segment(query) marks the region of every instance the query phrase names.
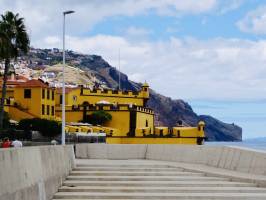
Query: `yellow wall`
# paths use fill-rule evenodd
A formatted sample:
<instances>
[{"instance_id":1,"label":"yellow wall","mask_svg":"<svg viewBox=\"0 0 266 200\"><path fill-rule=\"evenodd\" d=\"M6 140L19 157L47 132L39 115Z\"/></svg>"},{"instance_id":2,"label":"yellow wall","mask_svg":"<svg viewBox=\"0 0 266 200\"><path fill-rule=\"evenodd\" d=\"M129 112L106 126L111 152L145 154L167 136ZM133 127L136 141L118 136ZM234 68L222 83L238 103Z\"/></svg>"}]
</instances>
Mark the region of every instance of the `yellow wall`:
<instances>
[{"instance_id":1,"label":"yellow wall","mask_svg":"<svg viewBox=\"0 0 266 200\"><path fill-rule=\"evenodd\" d=\"M112 115L112 120L103 125L116 129L118 130L113 133L113 136L127 136L127 132L128 134L130 130L130 111L128 107L129 106L122 106L121 105L120 110L112 110L111 111L110 106L103 106L103 110ZM153 133L153 127L154 121L153 112L149 111L146 108L146 113L140 111L136 112L136 129L146 128L146 120L148 120L148 128L152 131L146 131L147 135L151 133ZM67 106L66 109L66 122L79 122L83 120L83 109L81 106L80 110L74 111L73 111L71 106ZM56 109L56 115L57 117L61 117L61 106L57 106ZM93 110L88 110L86 114L86 115L90 115L95 111ZM97 109L99 109L98 106ZM139 107L138 110L140 109Z\"/></svg>"},{"instance_id":2,"label":"yellow wall","mask_svg":"<svg viewBox=\"0 0 266 200\"><path fill-rule=\"evenodd\" d=\"M44 111L44 114L41 113L41 118L51 119L55 119L56 114L55 107L55 101L56 93L54 89L52 88L42 88L43 91L44 89L44 94L46 95L42 96L41 101L41 105L42 103L41 108L43 104L45 109ZM47 110L47 106L49 106L49 114L48 116ZM52 98L52 93L54 93L54 98ZM52 107L54 110L54 115L52 112ZM49 100L48 97L48 92L49 94Z\"/></svg>"},{"instance_id":3,"label":"yellow wall","mask_svg":"<svg viewBox=\"0 0 266 200\"><path fill-rule=\"evenodd\" d=\"M135 136L137 137L141 137L149 135L153 135L153 132L151 132L151 128L150 127L147 127L143 128L136 128L135 132Z\"/></svg>"},{"instance_id":4,"label":"yellow wall","mask_svg":"<svg viewBox=\"0 0 266 200\"><path fill-rule=\"evenodd\" d=\"M128 106L123 106L123 104L140 106L144 106L144 102L149 98L149 88L147 84L138 92L133 93L132 91L125 92L119 91L115 92L111 90L107 90L103 91L99 89L92 91L88 89L84 88L74 88L67 91L65 100L66 104L66 122L78 122L83 120L83 108L82 106L84 102L88 102L91 105L96 105L100 101L106 101L112 103L110 104L119 105L119 110L113 110L108 106L103 105L101 108L112 115L112 120L104 125L118 130L112 135L126 136L130 129L130 112ZM136 124L136 128L145 128L147 120L152 133L153 131L153 113L151 110L145 113L141 113L137 112ZM58 91L55 98L56 104L56 116L61 118L61 111L60 98L62 92ZM72 106L76 107L80 106L80 111L73 111ZM90 110L92 111L87 111L87 115L91 114L94 111ZM99 110L99 108L96 109Z\"/></svg>"},{"instance_id":5,"label":"yellow wall","mask_svg":"<svg viewBox=\"0 0 266 200\"><path fill-rule=\"evenodd\" d=\"M142 112L137 112L136 125L136 129L149 128L150 132L150 134L154 133L154 116L153 114L149 114ZM146 121L148 122L148 126L146 126Z\"/></svg>"},{"instance_id":6,"label":"yellow wall","mask_svg":"<svg viewBox=\"0 0 266 200\"><path fill-rule=\"evenodd\" d=\"M10 118L16 121L20 121L22 119L33 118L37 116L31 115L31 114L18 109L19 108L17 108L13 106L8 106L9 109L8 110Z\"/></svg>"},{"instance_id":7,"label":"yellow wall","mask_svg":"<svg viewBox=\"0 0 266 200\"><path fill-rule=\"evenodd\" d=\"M14 91L14 98L16 103L21 110L25 110L24 109L36 116L41 116L41 88L15 88ZM24 90L27 89L31 89L31 98L24 98Z\"/></svg>"},{"instance_id":8,"label":"yellow wall","mask_svg":"<svg viewBox=\"0 0 266 200\"><path fill-rule=\"evenodd\" d=\"M168 127L155 127L155 134L156 136L160 136L161 134L162 131L162 135L165 136L169 134L169 132Z\"/></svg>"},{"instance_id":9,"label":"yellow wall","mask_svg":"<svg viewBox=\"0 0 266 200\"><path fill-rule=\"evenodd\" d=\"M81 94L81 88L72 89L71 91L66 94L66 122L78 122L83 120L83 106L80 106L85 102L87 102L94 107L86 111L86 115L92 114L94 111L102 109L112 115L112 120L105 124L106 127L92 127L94 132L106 130L107 136L117 136L115 137L107 137L107 143L138 144L138 143L155 144L180 144L197 144L197 138L204 138L204 122L199 122L198 127L173 127L173 138L168 137L160 138L160 132L162 129L163 136L167 136L169 132L167 127L156 127L154 130L154 114L152 110L145 108L144 104L149 99L149 93L148 86L144 85L138 93L129 92L125 93L119 90L117 95L112 90L108 90L105 92L98 90L94 92L87 89L83 89L83 94ZM5 106L5 110L9 113L11 118L17 121L26 118L38 117L42 118L53 119L61 118L60 93L55 93L54 88L42 88L40 87L24 88L17 87L8 89L7 97L13 97L16 105ZM128 133L130 132L131 111L136 112L135 137L128 137ZM107 101L113 104L118 104L118 107L114 107L110 105L95 105L100 101ZM80 128L68 126L67 128L71 133L71 129L81 131L88 130L91 128ZM24 89L31 89L31 98L24 98ZM72 106L79 107L79 110L73 110ZM47 106L49 106L50 113L47 115ZM127 106L130 104L137 106L135 107ZM42 111L42 104L44 107L44 114ZM55 110L54 115L52 111L53 106ZM154 135L151 137L145 137L145 136ZM52 93L54 90L54 100Z\"/></svg>"},{"instance_id":10,"label":"yellow wall","mask_svg":"<svg viewBox=\"0 0 266 200\"><path fill-rule=\"evenodd\" d=\"M130 113L127 111L111 111L107 113L110 113L112 116L112 120L106 123L105 126L115 128L113 129L118 129L119 131L113 133L113 136L127 136L128 131L129 133L130 125L129 126Z\"/></svg>"},{"instance_id":11,"label":"yellow wall","mask_svg":"<svg viewBox=\"0 0 266 200\"><path fill-rule=\"evenodd\" d=\"M197 144L197 138L144 138L146 137L141 138L135 137L137 138L121 138L123 137L117 138L107 137L106 139L106 143L111 144Z\"/></svg>"},{"instance_id":12,"label":"yellow wall","mask_svg":"<svg viewBox=\"0 0 266 200\"><path fill-rule=\"evenodd\" d=\"M52 106L53 106L55 110L55 100L52 100L52 91L54 91L54 89L49 88L33 87L31 88L14 88L14 98L17 105L20 110L25 111L25 110L35 116L40 118L53 119L54 119L55 115L55 111L53 116L52 114ZM30 89L31 91L31 98L24 98L24 90L26 89ZM42 98L42 92L43 88L45 92L45 96L46 97ZM47 93L49 90L50 96L49 100L47 97ZM42 105L44 105L44 115L42 112ZM48 116L47 109L48 111L47 106L49 106L49 114ZM55 92L54 95L55 97Z\"/></svg>"},{"instance_id":13,"label":"yellow wall","mask_svg":"<svg viewBox=\"0 0 266 200\"><path fill-rule=\"evenodd\" d=\"M83 89L83 94L81 94L81 88L76 88L69 91L66 95L66 105L71 105L69 106L76 105L81 105L85 102L87 102L90 104L95 104L100 101L107 101L111 103L124 104L130 104L139 106L143 106L144 102L144 99L148 99L149 97L149 92L147 87L147 91L143 91L143 90L139 91L136 95L133 92L129 91L128 94L123 93L122 91L118 91L118 94L114 94L112 90L108 90L107 92L104 92L100 90L99 89L94 92L88 89ZM60 99L61 91L56 94L56 105L60 105Z\"/></svg>"},{"instance_id":14,"label":"yellow wall","mask_svg":"<svg viewBox=\"0 0 266 200\"><path fill-rule=\"evenodd\" d=\"M173 136L177 137L178 136L178 132L180 137L204 137L205 133L204 135L204 126L200 126L196 127L173 127Z\"/></svg>"},{"instance_id":15,"label":"yellow wall","mask_svg":"<svg viewBox=\"0 0 266 200\"><path fill-rule=\"evenodd\" d=\"M65 114L66 120L66 122L79 122L83 120L83 112L81 111L67 111L66 109L66 116ZM60 110L56 110L56 117L57 117L61 118L62 116L61 108Z\"/></svg>"}]
</instances>

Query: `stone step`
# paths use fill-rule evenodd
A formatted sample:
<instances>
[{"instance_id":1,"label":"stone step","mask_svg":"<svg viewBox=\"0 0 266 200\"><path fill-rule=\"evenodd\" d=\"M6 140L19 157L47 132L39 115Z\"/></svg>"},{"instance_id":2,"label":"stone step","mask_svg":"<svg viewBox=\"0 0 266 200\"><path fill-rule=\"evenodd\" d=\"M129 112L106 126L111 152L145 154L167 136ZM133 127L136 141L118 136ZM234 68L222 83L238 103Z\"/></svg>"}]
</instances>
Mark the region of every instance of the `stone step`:
<instances>
[{"instance_id":1,"label":"stone step","mask_svg":"<svg viewBox=\"0 0 266 200\"><path fill-rule=\"evenodd\" d=\"M231 179L227 178L216 177L196 176L69 176L65 179L70 180L78 180L97 181L184 181L188 180L193 181L205 180L210 181L228 181Z\"/></svg>"},{"instance_id":2,"label":"stone step","mask_svg":"<svg viewBox=\"0 0 266 200\"><path fill-rule=\"evenodd\" d=\"M64 200L85 200L83 199L79 199L73 198L75 199L70 199L64 198ZM160 200L162 199L155 198L152 200ZM100 198L102 199L96 199L99 200L106 200L108 199L104 199ZM120 200L122 199L111 199L114 200ZM197 199L188 199L191 200L199 200ZM206 200L214 200L212 199L203 199ZM145 199L137 199L140 200L147 200ZM51 199L54 200L60 200L58 199ZM128 199L124 199L122 200L127 200Z\"/></svg>"},{"instance_id":3,"label":"stone step","mask_svg":"<svg viewBox=\"0 0 266 200\"><path fill-rule=\"evenodd\" d=\"M76 198L70 199L66 197L66 198L63 199L66 200L85 200L83 199L78 199ZM193 197L189 198L189 200L198 200L198 198L194 198ZM211 197L209 198L204 198L204 200L213 200ZM157 198L153 198L153 200L161 200L163 199ZM106 199L100 198L102 199L96 199L99 200L108 200ZM147 200L145 199L137 198L139 199L137 200ZM114 200L122 200L120 199L111 199ZM51 199L54 200L60 200L58 199ZM183 199L181 198L182 200L186 200L183 198ZM231 200L229 199L231 198L227 199L225 200ZM127 199L122 199L125 200L129 200ZM241 200L240 198L239 200ZM251 200L253 200L252 198Z\"/></svg>"},{"instance_id":4,"label":"stone step","mask_svg":"<svg viewBox=\"0 0 266 200\"><path fill-rule=\"evenodd\" d=\"M117 187L122 186L137 187L135 186L148 187L154 187L158 186L171 187L196 187L200 186L207 187L252 187L256 186L255 184L251 183L235 182L225 181L218 181L198 180L194 180L188 181L190 180L174 181L162 181L158 182L150 181L141 181L143 182L135 181L92 181L80 180L82 181L76 180L67 180L62 184L65 186L99 186L104 187L109 186L113 186Z\"/></svg>"},{"instance_id":5,"label":"stone step","mask_svg":"<svg viewBox=\"0 0 266 200\"><path fill-rule=\"evenodd\" d=\"M114 164L106 164L102 165L88 164L77 164L76 167L80 167L97 168L103 167L106 168L130 168L134 167L139 168L150 168L148 169L153 168L176 168L168 165L159 165L147 164L142 165L131 163L133 164L118 164L120 165Z\"/></svg>"},{"instance_id":6,"label":"stone step","mask_svg":"<svg viewBox=\"0 0 266 200\"><path fill-rule=\"evenodd\" d=\"M70 176L204 176L204 173L186 172L167 172L169 171L153 172L149 171L143 172L108 172L90 171L72 171L70 174Z\"/></svg>"},{"instance_id":7,"label":"stone step","mask_svg":"<svg viewBox=\"0 0 266 200\"><path fill-rule=\"evenodd\" d=\"M122 200L129 199L165 199L163 200L172 199L202 199L207 200L205 199L224 200L265 200L266 198L266 194L264 193L107 193L109 194L104 193L78 192L59 192L54 195L54 199L124 199Z\"/></svg>"},{"instance_id":8,"label":"stone step","mask_svg":"<svg viewBox=\"0 0 266 200\"><path fill-rule=\"evenodd\" d=\"M126 168L120 167L96 167L98 168L92 167L77 167L72 170L74 171L136 171L141 172L150 171L154 172L167 171L171 172L180 171L185 171L184 169L180 168L159 168L161 167L155 168L144 168L130 167Z\"/></svg>"},{"instance_id":9,"label":"stone step","mask_svg":"<svg viewBox=\"0 0 266 200\"><path fill-rule=\"evenodd\" d=\"M248 187L205 187L201 186L197 187L189 187L191 186L183 187L163 187L165 186L157 187L141 187L137 186L133 187L124 187L126 186L119 187L107 186L103 187L97 186L82 186L72 187L64 186L60 188L59 187L59 192L97 192L112 193L116 192L135 193L166 193L266 193L266 188Z\"/></svg>"},{"instance_id":10,"label":"stone step","mask_svg":"<svg viewBox=\"0 0 266 200\"><path fill-rule=\"evenodd\" d=\"M181 168L176 168L165 165L156 165L151 164L143 165L132 164L129 162L123 164L115 165L109 164L105 165L89 164L82 164L77 166L70 174L64 182L63 185L55 195L53 200L57 200L61 199L70 200L95 199L101 200L123 200L136 199L141 200L148 199L157 200L161 199L168 200L173 199L206 200L266 200L266 188L258 188L254 183L235 182L231 182L230 178L211 176L205 176L205 174L200 172L194 172Z\"/></svg>"}]
</instances>

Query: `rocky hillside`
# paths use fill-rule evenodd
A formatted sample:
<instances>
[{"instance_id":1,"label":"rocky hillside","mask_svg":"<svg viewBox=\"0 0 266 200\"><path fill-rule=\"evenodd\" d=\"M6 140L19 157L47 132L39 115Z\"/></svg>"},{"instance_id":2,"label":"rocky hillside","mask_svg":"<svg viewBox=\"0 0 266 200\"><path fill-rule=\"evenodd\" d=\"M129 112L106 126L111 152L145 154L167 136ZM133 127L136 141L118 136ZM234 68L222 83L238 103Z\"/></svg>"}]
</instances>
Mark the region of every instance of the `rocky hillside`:
<instances>
[{"instance_id":1,"label":"rocky hillside","mask_svg":"<svg viewBox=\"0 0 266 200\"><path fill-rule=\"evenodd\" d=\"M155 110L156 125L167 126L174 126L178 120L182 120L186 125L196 125L199 120L204 120L206 124L206 134L209 140L214 141L238 141L242 139L242 129L234 124L226 124L210 116L201 115L201 116L197 115L193 110L190 105L182 100L174 100L157 93L153 90L151 90L151 95L148 106ZM118 78L119 74L117 70L106 62L101 56L80 54L69 51L67 54L67 64L82 69L90 74L94 74L100 82L110 88L118 88ZM56 50L51 50L33 49L27 57L22 56L22 59L29 59L31 64L31 68L40 68L40 66L56 64L60 62L62 53ZM121 73L121 85L122 89L133 90L137 90L140 88L141 84L129 80L126 74Z\"/></svg>"},{"instance_id":2,"label":"rocky hillside","mask_svg":"<svg viewBox=\"0 0 266 200\"><path fill-rule=\"evenodd\" d=\"M160 125L174 126L178 120L182 120L186 125L190 125L195 126L199 120L205 121L206 125L206 134L209 141L242 141L242 130L240 127L233 124L227 124L220 121L210 116L202 115L198 116L193 110L190 105L186 102L182 100L174 100L168 97L158 94L151 90L151 97L148 103L150 107L154 109L156 113L159 113L157 119Z\"/></svg>"},{"instance_id":3,"label":"rocky hillside","mask_svg":"<svg viewBox=\"0 0 266 200\"><path fill-rule=\"evenodd\" d=\"M234 124L230 124L224 123L210 116L205 115L201 115L200 114L199 119L204 121L207 123L206 127L206 131L208 135L208 139L211 141L225 141L223 140L230 141L241 141L242 139L242 129L238 126Z\"/></svg>"}]
</instances>

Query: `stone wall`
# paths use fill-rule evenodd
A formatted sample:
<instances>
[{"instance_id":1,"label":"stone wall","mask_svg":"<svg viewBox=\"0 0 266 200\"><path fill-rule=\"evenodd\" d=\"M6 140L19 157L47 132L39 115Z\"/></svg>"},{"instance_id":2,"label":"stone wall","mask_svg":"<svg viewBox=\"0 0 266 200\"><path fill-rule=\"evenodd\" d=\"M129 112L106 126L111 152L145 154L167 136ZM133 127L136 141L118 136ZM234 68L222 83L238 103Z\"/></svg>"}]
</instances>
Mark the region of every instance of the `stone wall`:
<instances>
[{"instance_id":1,"label":"stone wall","mask_svg":"<svg viewBox=\"0 0 266 200\"><path fill-rule=\"evenodd\" d=\"M261 151L238 147L220 146L214 147L216 146L177 145L123 145L89 144L78 144L76 147L76 154L77 158L104 159L144 159L155 160L170 161L205 165L229 170L254 174L262 174L266 175L266 151Z\"/></svg>"},{"instance_id":2,"label":"stone wall","mask_svg":"<svg viewBox=\"0 0 266 200\"><path fill-rule=\"evenodd\" d=\"M73 146L42 146L40 147L29 147L14 149L16 148L4 149L0 149L0 200L47 200L51 199L53 195L74 166L74 159Z\"/></svg>"},{"instance_id":3,"label":"stone wall","mask_svg":"<svg viewBox=\"0 0 266 200\"><path fill-rule=\"evenodd\" d=\"M76 154L77 158L98 159L145 159L146 152L147 150L147 146L146 144L142 145L134 144L129 145L125 144L115 144L109 145L103 144L97 143L99 144L77 144L76 147Z\"/></svg>"},{"instance_id":4,"label":"stone wall","mask_svg":"<svg viewBox=\"0 0 266 200\"><path fill-rule=\"evenodd\" d=\"M146 159L157 160L172 161L190 163L199 164L203 164L209 166L235 171L248 173L255 174L262 174L266 175L266 151L262 151L245 148L238 147L222 146L201 146L179 145L148 145Z\"/></svg>"}]
</instances>

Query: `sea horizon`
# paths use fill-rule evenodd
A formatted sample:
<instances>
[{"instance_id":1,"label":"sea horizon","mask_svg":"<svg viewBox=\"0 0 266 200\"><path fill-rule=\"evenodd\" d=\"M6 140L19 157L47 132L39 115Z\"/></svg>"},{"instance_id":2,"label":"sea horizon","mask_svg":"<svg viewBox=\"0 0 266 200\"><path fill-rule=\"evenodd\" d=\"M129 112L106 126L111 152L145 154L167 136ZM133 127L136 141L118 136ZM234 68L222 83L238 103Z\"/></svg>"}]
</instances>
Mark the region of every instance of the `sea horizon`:
<instances>
[{"instance_id":1,"label":"sea horizon","mask_svg":"<svg viewBox=\"0 0 266 200\"><path fill-rule=\"evenodd\" d=\"M261 150L266 151L266 136L265 138L263 137L264 138L259 138L247 139L242 141L238 141L234 142L234 141L230 142L226 142L222 141L220 142L215 141L211 141L205 142L205 145L216 146L232 146L248 148L256 150Z\"/></svg>"},{"instance_id":2,"label":"sea horizon","mask_svg":"<svg viewBox=\"0 0 266 200\"><path fill-rule=\"evenodd\" d=\"M190 105L191 105L193 110L199 115L210 115L226 123L230 123L230 124L234 123L242 128L242 140L257 138L266 137L266 132L264 126L266 123L266 100L248 100L250 101L242 100L244 101L238 100L239 101L233 100L187 100Z\"/></svg>"}]
</instances>

